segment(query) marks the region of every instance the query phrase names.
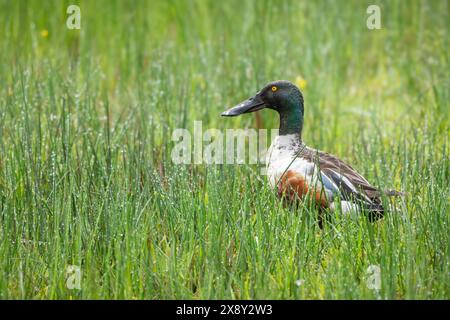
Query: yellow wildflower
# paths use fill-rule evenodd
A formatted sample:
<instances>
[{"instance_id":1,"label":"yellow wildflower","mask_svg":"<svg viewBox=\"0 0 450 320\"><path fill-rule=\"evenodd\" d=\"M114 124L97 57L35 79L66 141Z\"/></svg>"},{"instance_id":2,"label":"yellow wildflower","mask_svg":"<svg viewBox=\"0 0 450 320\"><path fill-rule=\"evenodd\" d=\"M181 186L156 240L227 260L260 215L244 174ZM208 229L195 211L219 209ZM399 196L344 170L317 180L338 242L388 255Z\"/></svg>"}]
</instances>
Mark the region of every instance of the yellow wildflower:
<instances>
[{"instance_id":1,"label":"yellow wildflower","mask_svg":"<svg viewBox=\"0 0 450 320\"><path fill-rule=\"evenodd\" d=\"M204 90L206 85L205 82L205 81L204 77L200 74L195 74L194 79L195 83L199 86L201 90Z\"/></svg>"},{"instance_id":2,"label":"yellow wildflower","mask_svg":"<svg viewBox=\"0 0 450 320\"><path fill-rule=\"evenodd\" d=\"M49 34L48 30L44 29L40 32L41 37L46 38L47 38Z\"/></svg>"},{"instance_id":3,"label":"yellow wildflower","mask_svg":"<svg viewBox=\"0 0 450 320\"><path fill-rule=\"evenodd\" d=\"M307 81L301 76L297 76L295 80L295 84L302 90L304 90L305 89L307 85Z\"/></svg>"}]
</instances>

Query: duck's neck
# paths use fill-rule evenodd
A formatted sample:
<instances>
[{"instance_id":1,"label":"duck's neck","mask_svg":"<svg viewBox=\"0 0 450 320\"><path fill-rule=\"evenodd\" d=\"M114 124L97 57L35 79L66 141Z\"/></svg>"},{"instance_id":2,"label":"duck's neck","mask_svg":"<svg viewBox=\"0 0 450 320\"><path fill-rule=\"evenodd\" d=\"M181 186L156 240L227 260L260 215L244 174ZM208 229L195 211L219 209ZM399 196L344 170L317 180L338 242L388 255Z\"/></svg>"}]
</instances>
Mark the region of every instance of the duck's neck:
<instances>
[{"instance_id":1,"label":"duck's neck","mask_svg":"<svg viewBox=\"0 0 450 320\"><path fill-rule=\"evenodd\" d=\"M278 111L280 118L280 123L279 134L282 135L298 134L300 141L302 136L303 122L303 99L293 99L288 102L288 104Z\"/></svg>"}]
</instances>

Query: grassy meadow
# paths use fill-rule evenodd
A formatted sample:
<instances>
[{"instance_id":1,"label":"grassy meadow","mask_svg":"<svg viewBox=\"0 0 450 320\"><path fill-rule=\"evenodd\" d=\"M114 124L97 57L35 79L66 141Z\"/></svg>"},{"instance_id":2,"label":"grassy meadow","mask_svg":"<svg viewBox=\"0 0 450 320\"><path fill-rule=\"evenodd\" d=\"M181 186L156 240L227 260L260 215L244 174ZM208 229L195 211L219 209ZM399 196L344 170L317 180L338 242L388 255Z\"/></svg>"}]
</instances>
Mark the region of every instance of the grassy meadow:
<instances>
[{"instance_id":1,"label":"grassy meadow","mask_svg":"<svg viewBox=\"0 0 450 320\"><path fill-rule=\"evenodd\" d=\"M0 299L450 299L449 124L450 78L449 1L271 1L267 0L119 1L0 0ZM334 154L349 163L376 186L408 192L404 199L382 199L390 207L384 219L373 224L364 219L333 218L321 231L314 207L284 208L257 165L177 165L171 161L172 133L177 127L192 130L194 121L202 121L203 129L278 128L278 117L271 111L225 119L219 113L250 96L269 81L283 78L302 84L305 101L304 141L309 145ZM366 8L371 4L380 5L382 30L368 30ZM81 9L81 30L68 30L66 7L76 3ZM369 266L379 267L381 284L379 291L367 286ZM71 264L80 267L80 289L67 287Z\"/></svg>"}]
</instances>

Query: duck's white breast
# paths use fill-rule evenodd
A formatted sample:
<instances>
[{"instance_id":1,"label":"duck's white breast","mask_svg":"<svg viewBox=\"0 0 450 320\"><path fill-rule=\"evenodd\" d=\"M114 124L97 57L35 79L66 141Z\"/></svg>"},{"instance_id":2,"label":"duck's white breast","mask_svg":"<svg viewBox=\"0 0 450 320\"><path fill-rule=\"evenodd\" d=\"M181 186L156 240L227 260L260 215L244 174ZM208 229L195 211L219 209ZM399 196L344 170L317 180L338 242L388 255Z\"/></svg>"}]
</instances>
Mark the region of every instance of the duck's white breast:
<instances>
[{"instance_id":1,"label":"duck's white breast","mask_svg":"<svg viewBox=\"0 0 450 320\"><path fill-rule=\"evenodd\" d=\"M314 174L314 164L298 156L298 152L301 147L299 137L296 133L289 135L284 135L276 137L268 151L266 160L268 180L272 188L275 188L277 184L280 180L283 174L290 170L294 171L298 174L302 175L307 182L312 182Z\"/></svg>"}]
</instances>

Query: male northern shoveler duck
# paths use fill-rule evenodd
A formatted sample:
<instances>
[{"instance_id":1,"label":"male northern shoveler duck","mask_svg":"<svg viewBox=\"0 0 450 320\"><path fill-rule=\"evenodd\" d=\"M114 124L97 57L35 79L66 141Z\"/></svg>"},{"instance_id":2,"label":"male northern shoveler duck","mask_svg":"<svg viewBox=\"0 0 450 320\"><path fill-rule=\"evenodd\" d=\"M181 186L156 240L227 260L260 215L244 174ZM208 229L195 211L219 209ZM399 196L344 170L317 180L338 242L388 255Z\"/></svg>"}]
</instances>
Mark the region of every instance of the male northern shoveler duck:
<instances>
[{"instance_id":1,"label":"male northern shoveler duck","mask_svg":"<svg viewBox=\"0 0 450 320\"><path fill-rule=\"evenodd\" d=\"M268 151L266 161L268 178L271 186L278 189L279 196L291 203L299 199L313 199L320 208L334 211L340 206L342 214L352 211L360 212L361 209L368 214L371 221L377 220L383 216L384 210L380 197L383 193L389 196L401 195L401 192L391 191L383 192L374 187L362 176L350 166L333 155L307 147L303 142L301 134L303 127L304 105L302 93L295 85L288 81L281 80L269 83L264 87L253 97L222 113L222 116L235 116L268 108L278 112L280 119L279 135L275 138Z\"/></svg>"}]
</instances>

